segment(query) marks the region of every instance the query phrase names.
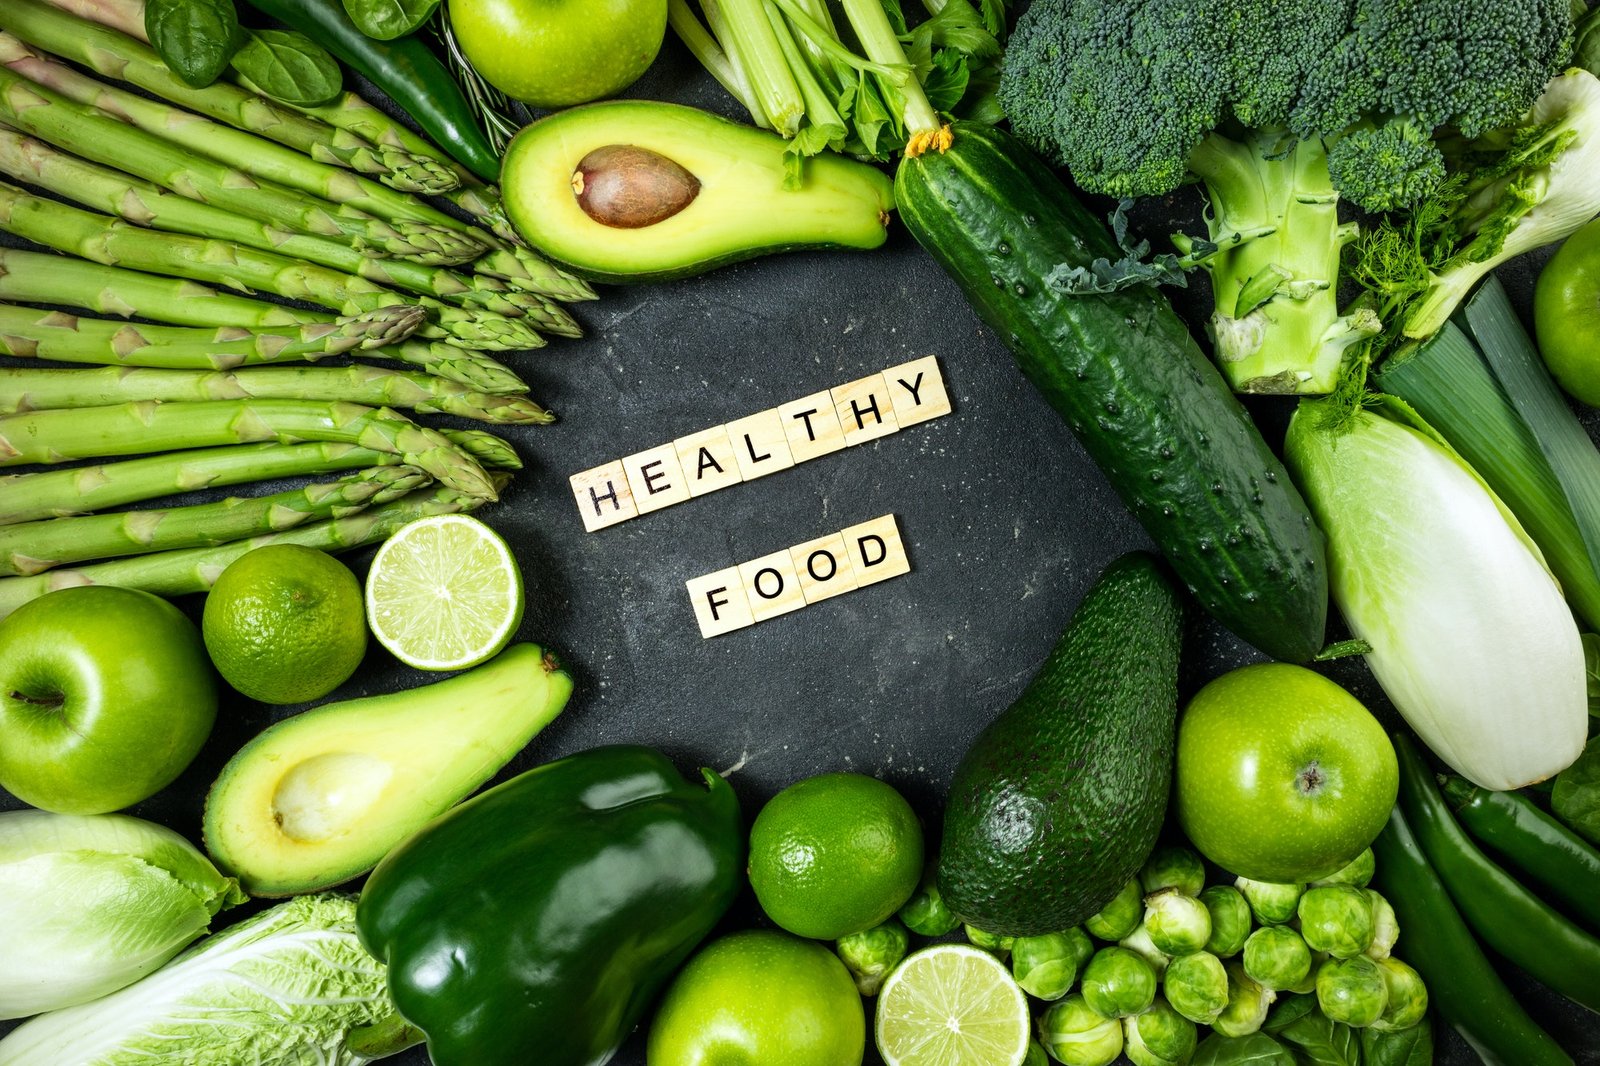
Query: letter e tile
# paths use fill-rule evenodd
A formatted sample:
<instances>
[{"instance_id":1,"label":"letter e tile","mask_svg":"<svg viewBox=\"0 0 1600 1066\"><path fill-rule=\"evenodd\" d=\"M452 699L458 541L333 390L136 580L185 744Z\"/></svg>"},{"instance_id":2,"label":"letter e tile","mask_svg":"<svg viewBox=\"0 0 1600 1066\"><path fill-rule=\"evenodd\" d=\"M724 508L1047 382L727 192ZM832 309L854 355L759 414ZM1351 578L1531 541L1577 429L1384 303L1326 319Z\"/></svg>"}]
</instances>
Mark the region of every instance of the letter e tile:
<instances>
[{"instance_id":1,"label":"letter e tile","mask_svg":"<svg viewBox=\"0 0 1600 1066\"><path fill-rule=\"evenodd\" d=\"M681 468L675 447L669 443L625 457L622 461L639 513L643 515L690 499L689 486Z\"/></svg>"}]
</instances>

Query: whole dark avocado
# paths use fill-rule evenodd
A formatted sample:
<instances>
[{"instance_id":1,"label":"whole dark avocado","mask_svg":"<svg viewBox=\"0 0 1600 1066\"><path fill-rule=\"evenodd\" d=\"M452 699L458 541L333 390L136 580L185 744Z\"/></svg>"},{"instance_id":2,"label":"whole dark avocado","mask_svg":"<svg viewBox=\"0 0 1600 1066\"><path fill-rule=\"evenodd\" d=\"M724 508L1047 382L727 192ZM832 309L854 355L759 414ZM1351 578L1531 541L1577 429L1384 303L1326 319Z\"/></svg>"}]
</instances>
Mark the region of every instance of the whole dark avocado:
<instances>
[{"instance_id":1,"label":"whole dark avocado","mask_svg":"<svg viewBox=\"0 0 1600 1066\"><path fill-rule=\"evenodd\" d=\"M600 1066L610 1060L673 973L721 918L743 883L744 835L737 799L720 775L702 770L701 781L687 781L662 753L638 745L594 748L532 769L455 808L414 835L382 861L367 882L357 907L357 926L364 946L388 965L388 989L400 1015L424 1034L434 1066Z\"/></svg>"},{"instance_id":2,"label":"whole dark avocado","mask_svg":"<svg viewBox=\"0 0 1600 1066\"><path fill-rule=\"evenodd\" d=\"M1071 928L1099 911L1135 875L1155 845L1169 797L1178 706L1177 671L1182 629L1182 606L1152 557L1135 552L1113 562L1086 596L1052 653L1022 695L978 736L956 769L949 794L937 875L944 902L965 922L991 934L1032 937Z\"/></svg>"}]
</instances>

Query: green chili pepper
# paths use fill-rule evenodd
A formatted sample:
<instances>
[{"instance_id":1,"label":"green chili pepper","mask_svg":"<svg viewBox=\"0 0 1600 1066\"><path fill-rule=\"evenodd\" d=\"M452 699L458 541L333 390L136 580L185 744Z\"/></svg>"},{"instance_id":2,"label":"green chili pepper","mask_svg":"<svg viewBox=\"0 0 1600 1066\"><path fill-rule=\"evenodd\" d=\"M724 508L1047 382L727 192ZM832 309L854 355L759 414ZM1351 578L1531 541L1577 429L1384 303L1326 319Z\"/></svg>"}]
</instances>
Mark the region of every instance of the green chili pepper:
<instances>
[{"instance_id":1,"label":"green chili pepper","mask_svg":"<svg viewBox=\"0 0 1600 1066\"><path fill-rule=\"evenodd\" d=\"M1443 791L1463 828L1548 892L1555 901L1594 929L1600 930L1600 851L1519 793L1489 791L1454 776L1444 779Z\"/></svg>"}]
</instances>

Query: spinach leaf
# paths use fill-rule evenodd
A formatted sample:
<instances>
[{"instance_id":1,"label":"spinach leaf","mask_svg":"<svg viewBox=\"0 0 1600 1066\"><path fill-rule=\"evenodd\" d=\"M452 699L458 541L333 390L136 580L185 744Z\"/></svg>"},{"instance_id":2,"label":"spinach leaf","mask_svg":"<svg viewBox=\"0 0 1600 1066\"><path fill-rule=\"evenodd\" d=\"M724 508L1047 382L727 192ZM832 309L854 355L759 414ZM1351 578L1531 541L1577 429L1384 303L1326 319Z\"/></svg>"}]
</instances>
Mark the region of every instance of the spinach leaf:
<instances>
[{"instance_id":1,"label":"spinach leaf","mask_svg":"<svg viewBox=\"0 0 1600 1066\"><path fill-rule=\"evenodd\" d=\"M1360 1040L1366 1066L1431 1066L1434 1048L1431 1013L1416 1026L1396 1032L1384 1032L1368 1028L1361 1030Z\"/></svg>"},{"instance_id":2,"label":"spinach leaf","mask_svg":"<svg viewBox=\"0 0 1600 1066\"><path fill-rule=\"evenodd\" d=\"M249 31L249 37L232 59L234 69L270 98L295 106L316 106L331 101L342 90L342 72L332 56L304 35L293 31L264 29Z\"/></svg>"},{"instance_id":3,"label":"spinach leaf","mask_svg":"<svg viewBox=\"0 0 1600 1066\"><path fill-rule=\"evenodd\" d=\"M1311 1011L1284 1027L1276 1034L1278 1039L1293 1046L1296 1061L1304 1066L1361 1066L1362 1058L1358 1037L1349 1026L1333 1022L1319 1011Z\"/></svg>"},{"instance_id":4,"label":"spinach leaf","mask_svg":"<svg viewBox=\"0 0 1600 1066\"><path fill-rule=\"evenodd\" d=\"M344 9L351 20L364 35L379 40L392 40L413 33L427 21L439 4L441 0L343 0Z\"/></svg>"},{"instance_id":5,"label":"spinach leaf","mask_svg":"<svg viewBox=\"0 0 1600 1066\"><path fill-rule=\"evenodd\" d=\"M1600 717L1600 634L1584 633L1580 636L1585 656L1587 696L1590 716Z\"/></svg>"},{"instance_id":6,"label":"spinach leaf","mask_svg":"<svg viewBox=\"0 0 1600 1066\"><path fill-rule=\"evenodd\" d=\"M1571 829L1592 843L1600 844L1600 737L1590 740L1576 761L1556 777L1550 797L1552 813Z\"/></svg>"},{"instance_id":7,"label":"spinach leaf","mask_svg":"<svg viewBox=\"0 0 1600 1066\"><path fill-rule=\"evenodd\" d=\"M1214 1034L1200 1044L1190 1066L1296 1066L1294 1057L1289 1050L1268 1035L1259 1032L1242 1038L1230 1038Z\"/></svg>"},{"instance_id":8,"label":"spinach leaf","mask_svg":"<svg viewBox=\"0 0 1600 1066\"><path fill-rule=\"evenodd\" d=\"M146 36L165 64L187 84L196 88L209 86L221 75L244 40L233 0L147 0L144 13Z\"/></svg>"},{"instance_id":9,"label":"spinach leaf","mask_svg":"<svg viewBox=\"0 0 1600 1066\"><path fill-rule=\"evenodd\" d=\"M1280 997L1276 1002L1262 1027L1265 1032L1275 1035L1317 1010L1317 1001L1315 995L1289 993Z\"/></svg>"}]
</instances>

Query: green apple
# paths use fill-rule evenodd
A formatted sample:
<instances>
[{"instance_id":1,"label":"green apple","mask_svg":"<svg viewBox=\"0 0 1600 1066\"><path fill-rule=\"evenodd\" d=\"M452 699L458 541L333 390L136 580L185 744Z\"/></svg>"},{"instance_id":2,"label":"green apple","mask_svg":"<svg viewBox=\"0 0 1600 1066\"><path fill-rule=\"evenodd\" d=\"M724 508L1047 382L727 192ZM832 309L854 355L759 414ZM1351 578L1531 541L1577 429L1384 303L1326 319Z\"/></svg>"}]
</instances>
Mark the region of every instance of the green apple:
<instances>
[{"instance_id":1,"label":"green apple","mask_svg":"<svg viewBox=\"0 0 1600 1066\"><path fill-rule=\"evenodd\" d=\"M1333 682L1303 667L1274 663L1246 667L1218 677L1195 695L1179 723L1175 795L1180 823L1194 845L1213 863L1252 880L1284 883L1305 882L1329 876L1356 858L1383 828L1397 795L1398 769L1394 748L1381 726L1359 701Z\"/></svg>"},{"instance_id":2,"label":"green apple","mask_svg":"<svg viewBox=\"0 0 1600 1066\"><path fill-rule=\"evenodd\" d=\"M89 585L52 592L26 604L0 622L0 787L33 806L57 813L86 815L115 811L145 799L174 780L194 758L211 730L217 706L216 684L197 627L173 605L144 591Z\"/></svg>"},{"instance_id":3,"label":"green apple","mask_svg":"<svg viewBox=\"0 0 1600 1066\"><path fill-rule=\"evenodd\" d=\"M668 0L452 0L448 9L452 28L469 62L491 84L513 98L544 109L563 107L614 95L636 81L655 59L664 38Z\"/></svg>"},{"instance_id":4,"label":"green apple","mask_svg":"<svg viewBox=\"0 0 1600 1066\"><path fill-rule=\"evenodd\" d=\"M647 1066L859 1066L864 1057L865 1017L859 992L843 963L823 945L782 933L762 930L738 933L722 938L700 951L677 976L663 999L648 1037Z\"/></svg>"},{"instance_id":5,"label":"green apple","mask_svg":"<svg viewBox=\"0 0 1600 1066\"><path fill-rule=\"evenodd\" d=\"M1600 221L1590 223L1569 237L1541 272L1535 290L1535 323L1539 348L1550 371L1565 391L1587 405L1600 406Z\"/></svg>"}]
</instances>

